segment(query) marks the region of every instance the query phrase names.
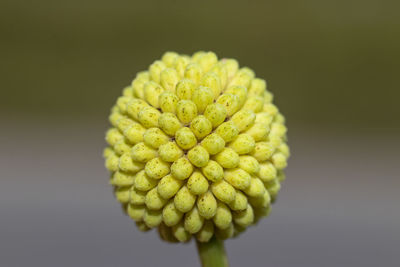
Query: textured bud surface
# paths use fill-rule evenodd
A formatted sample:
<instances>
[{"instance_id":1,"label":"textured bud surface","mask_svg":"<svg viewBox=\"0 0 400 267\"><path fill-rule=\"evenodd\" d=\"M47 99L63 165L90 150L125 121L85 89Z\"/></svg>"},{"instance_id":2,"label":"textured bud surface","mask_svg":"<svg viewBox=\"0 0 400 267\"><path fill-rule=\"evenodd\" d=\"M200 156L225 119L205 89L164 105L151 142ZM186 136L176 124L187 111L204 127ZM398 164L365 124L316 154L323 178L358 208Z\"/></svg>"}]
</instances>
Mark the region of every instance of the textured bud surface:
<instances>
[{"instance_id":1,"label":"textured bud surface","mask_svg":"<svg viewBox=\"0 0 400 267\"><path fill-rule=\"evenodd\" d=\"M192 237L201 242L208 242L214 235L221 240L234 237L269 214L271 205L275 200L285 177L283 171L290 153L287 144L285 120L272 101L272 93L268 91L265 80L255 77L255 73L247 67L240 68L235 59L218 59L214 53L200 51L191 57L171 52L165 53L162 58L151 64L148 70L138 73L130 86L126 87L113 108L109 117L112 127L106 134L107 147L104 152L105 166L111 173L110 183L114 188L116 198L122 205L127 215L133 219L141 231L157 228L161 238L171 242L188 242Z\"/></svg>"}]
</instances>

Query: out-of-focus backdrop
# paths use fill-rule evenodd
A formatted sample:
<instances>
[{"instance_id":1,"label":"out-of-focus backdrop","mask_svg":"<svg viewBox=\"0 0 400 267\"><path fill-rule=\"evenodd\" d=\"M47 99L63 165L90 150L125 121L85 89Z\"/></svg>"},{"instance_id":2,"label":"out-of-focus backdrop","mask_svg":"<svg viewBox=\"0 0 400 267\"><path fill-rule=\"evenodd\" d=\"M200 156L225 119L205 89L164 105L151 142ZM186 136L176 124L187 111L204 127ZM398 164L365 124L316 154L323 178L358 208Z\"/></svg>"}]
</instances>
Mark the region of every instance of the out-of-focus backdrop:
<instances>
[{"instance_id":1,"label":"out-of-focus backdrop","mask_svg":"<svg viewBox=\"0 0 400 267\"><path fill-rule=\"evenodd\" d=\"M172 245L161 242L154 232L143 234L136 229L131 220L123 215L108 183L108 174L103 166L102 152L109 109L121 92L122 88L130 83L136 72L143 70L167 50L190 54L198 50L212 50L222 57L234 57L243 65L253 68L258 76L268 80L268 86L275 96L275 102L287 118L292 156L280 196L269 217L240 237L226 242L231 266L317 266L399 266L400 238L400 155L400 85L400 36L399 1L332 1L309 0L301 1L190 1L34 1L2 0L0 7L0 266L199 266L194 244Z\"/></svg>"}]
</instances>

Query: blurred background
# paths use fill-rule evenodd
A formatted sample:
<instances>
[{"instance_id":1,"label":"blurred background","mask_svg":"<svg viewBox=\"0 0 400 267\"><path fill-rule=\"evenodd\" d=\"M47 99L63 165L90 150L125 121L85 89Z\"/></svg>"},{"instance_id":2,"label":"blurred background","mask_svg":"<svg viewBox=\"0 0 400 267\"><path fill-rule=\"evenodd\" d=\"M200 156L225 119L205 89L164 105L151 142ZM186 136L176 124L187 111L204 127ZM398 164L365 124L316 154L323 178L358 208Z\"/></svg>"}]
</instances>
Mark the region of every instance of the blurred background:
<instances>
[{"instance_id":1,"label":"blurred background","mask_svg":"<svg viewBox=\"0 0 400 267\"><path fill-rule=\"evenodd\" d=\"M399 1L332 1L309 0L301 1L49 1L1 0L0 7L0 266L199 266L194 243L187 245L171 245L159 241L155 232L144 234L136 229L131 220L123 215L108 183L108 174L103 165L102 153L109 109L137 72L142 70L168 50L190 54L198 50L213 50L220 57L235 57L241 65L253 68L258 76L268 80L268 88L275 94L275 102L287 118L292 155L280 196L269 217L240 237L226 242L231 266L319 266L399 266L400 238L400 170L400 110L399 106L400 36Z\"/></svg>"}]
</instances>

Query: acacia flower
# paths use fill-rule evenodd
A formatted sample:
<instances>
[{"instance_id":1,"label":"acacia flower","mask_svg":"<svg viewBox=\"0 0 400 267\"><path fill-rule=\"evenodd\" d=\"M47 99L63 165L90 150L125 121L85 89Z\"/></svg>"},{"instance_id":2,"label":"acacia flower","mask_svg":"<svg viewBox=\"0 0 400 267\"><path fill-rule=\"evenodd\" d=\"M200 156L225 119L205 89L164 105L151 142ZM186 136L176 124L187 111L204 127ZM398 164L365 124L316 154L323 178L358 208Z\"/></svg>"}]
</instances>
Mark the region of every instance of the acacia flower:
<instances>
[{"instance_id":1,"label":"acacia flower","mask_svg":"<svg viewBox=\"0 0 400 267\"><path fill-rule=\"evenodd\" d=\"M128 216L133 219L140 230L145 231L156 228L162 239L172 242L186 242L193 238L201 245L213 239L222 240L236 236L270 212L270 205L276 198L284 176L283 170L286 166L289 150L286 141L285 119L272 102L274 96L267 89L266 81L256 77L254 71L247 67L240 67L235 59L218 59L214 53L200 51L191 56L168 52L151 64L148 70L138 73L130 85L125 88L112 109L109 119L112 125L106 134L107 147L104 152L106 168L111 172L110 184L114 187L115 196Z\"/></svg>"}]
</instances>

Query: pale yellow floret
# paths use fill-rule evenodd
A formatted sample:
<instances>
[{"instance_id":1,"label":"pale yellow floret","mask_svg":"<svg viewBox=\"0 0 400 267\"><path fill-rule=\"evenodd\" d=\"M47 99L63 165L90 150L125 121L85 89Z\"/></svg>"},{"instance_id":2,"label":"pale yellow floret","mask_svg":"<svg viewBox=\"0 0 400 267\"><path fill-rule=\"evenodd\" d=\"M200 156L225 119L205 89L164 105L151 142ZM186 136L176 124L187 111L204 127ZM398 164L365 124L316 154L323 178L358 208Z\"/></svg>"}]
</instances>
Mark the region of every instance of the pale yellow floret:
<instances>
[{"instance_id":1,"label":"pale yellow floret","mask_svg":"<svg viewBox=\"0 0 400 267\"><path fill-rule=\"evenodd\" d=\"M274 120L275 123L284 124L285 124L285 117L281 114L279 113L275 115Z\"/></svg>"},{"instance_id":2,"label":"pale yellow floret","mask_svg":"<svg viewBox=\"0 0 400 267\"><path fill-rule=\"evenodd\" d=\"M286 168L287 164L287 159L285 155L283 153L279 152L272 155L272 161L275 167L279 170Z\"/></svg>"},{"instance_id":3,"label":"pale yellow floret","mask_svg":"<svg viewBox=\"0 0 400 267\"><path fill-rule=\"evenodd\" d=\"M230 149L231 148L239 154L241 155L243 154L247 154L254 150L256 144L252 136L251 136L247 134L239 134L229 145Z\"/></svg>"},{"instance_id":4,"label":"pale yellow floret","mask_svg":"<svg viewBox=\"0 0 400 267\"><path fill-rule=\"evenodd\" d=\"M133 146L131 150L131 155L133 160L141 162L146 162L156 157L157 155L157 150L154 149L145 144L146 143L141 142Z\"/></svg>"},{"instance_id":5,"label":"pale yellow floret","mask_svg":"<svg viewBox=\"0 0 400 267\"><path fill-rule=\"evenodd\" d=\"M137 123L134 123L126 128L123 133L124 135L130 143L135 144L136 144L143 141L143 135L146 130L147 129Z\"/></svg>"},{"instance_id":6,"label":"pale yellow floret","mask_svg":"<svg viewBox=\"0 0 400 267\"><path fill-rule=\"evenodd\" d=\"M186 185L191 193L195 195L199 195L204 193L207 192L209 185L208 181L207 180L200 171L196 171L192 173L192 174L189 178Z\"/></svg>"},{"instance_id":7,"label":"pale yellow floret","mask_svg":"<svg viewBox=\"0 0 400 267\"><path fill-rule=\"evenodd\" d=\"M265 192L262 196L254 198L255 197L251 197L250 196L249 201L254 208L265 208L270 204L271 200L271 198L269 193L266 189Z\"/></svg>"},{"instance_id":8,"label":"pale yellow floret","mask_svg":"<svg viewBox=\"0 0 400 267\"><path fill-rule=\"evenodd\" d=\"M176 58L173 65L175 69L176 69L178 74L180 78L183 78L185 73L186 68L190 61L190 58L186 56L178 56L180 57Z\"/></svg>"},{"instance_id":9,"label":"pale yellow floret","mask_svg":"<svg viewBox=\"0 0 400 267\"><path fill-rule=\"evenodd\" d=\"M174 161L174 162L171 167L171 174L177 179L183 180L186 179L192 174L193 170L193 166L190 162L186 157L182 157Z\"/></svg>"},{"instance_id":10,"label":"pale yellow floret","mask_svg":"<svg viewBox=\"0 0 400 267\"><path fill-rule=\"evenodd\" d=\"M130 119L126 117L124 117L120 118L117 122L117 128L122 132L128 127L132 125L133 123L134 125L134 121L133 121Z\"/></svg>"},{"instance_id":11,"label":"pale yellow floret","mask_svg":"<svg viewBox=\"0 0 400 267\"><path fill-rule=\"evenodd\" d=\"M137 190L133 185L130 189L130 203L132 204L139 205L143 205L145 204L146 192L144 191Z\"/></svg>"},{"instance_id":12,"label":"pale yellow floret","mask_svg":"<svg viewBox=\"0 0 400 267\"><path fill-rule=\"evenodd\" d=\"M150 65L149 70L150 78L154 81L158 83L160 82L160 79L161 73L166 67L166 65L161 61L157 60L157 61Z\"/></svg>"},{"instance_id":13,"label":"pale yellow floret","mask_svg":"<svg viewBox=\"0 0 400 267\"><path fill-rule=\"evenodd\" d=\"M200 242L208 242L212 237L214 233L214 226L212 222L213 221L205 221L202 228L196 235L196 239Z\"/></svg>"},{"instance_id":14,"label":"pale yellow floret","mask_svg":"<svg viewBox=\"0 0 400 267\"><path fill-rule=\"evenodd\" d=\"M165 112L172 113L176 113L176 107L179 100L179 99L175 94L168 91L167 91L160 94L159 99L159 105L162 111L162 112L167 113Z\"/></svg>"},{"instance_id":15,"label":"pale yellow floret","mask_svg":"<svg viewBox=\"0 0 400 267\"><path fill-rule=\"evenodd\" d=\"M232 223L230 223L227 227L223 229L217 228L215 230L215 234L217 238L221 240L225 240L230 238L234 236L234 227Z\"/></svg>"},{"instance_id":16,"label":"pale yellow floret","mask_svg":"<svg viewBox=\"0 0 400 267\"><path fill-rule=\"evenodd\" d=\"M274 165L270 162L260 163L260 169L258 175L259 178L264 182L268 182L274 180L277 176L277 171Z\"/></svg>"},{"instance_id":17,"label":"pale yellow floret","mask_svg":"<svg viewBox=\"0 0 400 267\"><path fill-rule=\"evenodd\" d=\"M252 125L245 133L253 137L253 138L256 142L260 141L264 141L267 140L269 131L269 126L266 124L258 123L256 123Z\"/></svg>"},{"instance_id":18,"label":"pale yellow floret","mask_svg":"<svg viewBox=\"0 0 400 267\"><path fill-rule=\"evenodd\" d=\"M144 165L143 163L139 162L133 161L130 153L128 152L129 153L124 153L119 159L119 164L118 166L121 171L135 173L143 169Z\"/></svg>"},{"instance_id":19,"label":"pale yellow floret","mask_svg":"<svg viewBox=\"0 0 400 267\"><path fill-rule=\"evenodd\" d=\"M235 212L233 215L233 221L236 222L234 223L243 227L246 227L253 223L254 219L254 215L253 208L248 204L246 209L242 211Z\"/></svg>"},{"instance_id":20,"label":"pale yellow floret","mask_svg":"<svg viewBox=\"0 0 400 267\"><path fill-rule=\"evenodd\" d=\"M145 199L145 203L148 209L153 210L158 210L162 208L166 203L167 201L158 194L157 188L154 188L147 192Z\"/></svg>"},{"instance_id":21,"label":"pale yellow floret","mask_svg":"<svg viewBox=\"0 0 400 267\"><path fill-rule=\"evenodd\" d=\"M139 118L139 112L144 108L150 106L143 100L133 98L135 99L133 99L127 103L127 107L126 110L128 115L132 118L136 120L140 119Z\"/></svg>"},{"instance_id":22,"label":"pale yellow floret","mask_svg":"<svg viewBox=\"0 0 400 267\"><path fill-rule=\"evenodd\" d=\"M132 185L134 184L135 176L131 174L120 172L122 171L118 171L114 173L111 180L111 184L117 186L127 186Z\"/></svg>"},{"instance_id":23,"label":"pale yellow floret","mask_svg":"<svg viewBox=\"0 0 400 267\"><path fill-rule=\"evenodd\" d=\"M144 92L143 88L145 83L149 81L150 77L149 73L146 71L142 71L144 72L139 72L136 77L132 82L131 86L132 88L133 94L135 97L143 99L144 97Z\"/></svg>"},{"instance_id":24,"label":"pale yellow floret","mask_svg":"<svg viewBox=\"0 0 400 267\"><path fill-rule=\"evenodd\" d=\"M272 102L273 100L273 94L271 92L267 91L265 91L264 94L264 105Z\"/></svg>"},{"instance_id":25,"label":"pale yellow floret","mask_svg":"<svg viewBox=\"0 0 400 267\"><path fill-rule=\"evenodd\" d=\"M167 51L169 52L165 52L161 58L162 62L168 67L174 66L173 65L175 61L179 56L176 52Z\"/></svg>"},{"instance_id":26,"label":"pale yellow floret","mask_svg":"<svg viewBox=\"0 0 400 267\"><path fill-rule=\"evenodd\" d=\"M112 126L117 127L117 121L125 116L123 115L118 111L112 111L109 117L109 120Z\"/></svg>"},{"instance_id":27,"label":"pale yellow floret","mask_svg":"<svg viewBox=\"0 0 400 267\"><path fill-rule=\"evenodd\" d=\"M265 187L261 180L259 178L255 177L251 177L249 187L243 190L248 196L255 197L261 197L265 192Z\"/></svg>"},{"instance_id":28,"label":"pale yellow floret","mask_svg":"<svg viewBox=\"0 0 400 267\"><path fill-rule=\"evenodd\" d=\"M189 151L188 150L187 156L189 160L194 166L198 167L202 167L206 165L208 163L209 159L209 154L206 149L202 146L198 145L199 146L196 146Z\"/></svg>"},{"instance_id":29,"label":"pale yellow floret","mask_svg":"<svg viewBox=\"0 0 400 267\"><path fill-rule=\"evenodd\" d=\"M182 127L184 128L180 128L175 134L175 140L176 142L182 149L187 150L193 147L197 144L197 140L195 135L190 128L186 127Z\"/></svg>"},{"instance_id":30,"label":"pale yellow floret","mask_svg":"<svg viewBox=\"0 0 400 267\"><path fill-rule=\"evenodd\" d=\"M236 138L239 132L237 128L233 122L232 121L229 121L222 123L220 126L219 125L215 131L219 136L223 138L226 143L231 141L235 138Z\"/></svg>"},{"instance_id":31,"label":"pale yellow floret","mask_svg":"<svg viewBox=\"0 0 400 267\"><path fill-rule=\"evenodd\" d=\"M198 210L195 205L192 210L185 214L184 222L184 226L185 230L192 234L194 234L200 231L202 227L204 222L204 218L201 216L200 215Z\"/></svg>"},{"instance_id":32,"label":"pale yellow floret","mask_svg":"<svg viewBox=\"0 0 400 267\"><path fill-rule=\"evenodd\" d=\"M275 150L275 148L273 144L269 142L256 142L254 150L249 154L258 160L260 162L266 161L267 160L271 157Z\"/></svg>"},{"instance_id":33,"label":"pale yellow floret","mask_svg":"<svg viewBox=\"0 0 400 267\"><path fill-rule=\"evenodd\" d=\"M211 88L202 86L200 86L194 90L192 96L192 101L196 104L198 113L202 114L205 110L208 105L212 103L213 103L214 98L214 94Z\"/></svg>"},{"instance_id":34,"label":"pale yellow floret","mask_svg":"<svg viewBox=\"0 0 400 267\"><path fill-rule=\"evenodd\" d=\"M145 212L145 207L146 206L142 205L129 204L127 208L127 212L129 216L130 217L134 220L136 221L140 221L143 219Z\"/></svg>"},{"instance_id":35,"label":"pale yellow floret","mask_svg":"<svg viewBox=\"0 0 400 267\"><path fill-rule=\"evenodd\" d=\"M235 211L245 210L248 204L248 199L245 194L243 194L240 190L236 190L236 195L234 201L232 201L229 205L230 208Z\"/></svg>"},{"instance_id":36,"label":"pale yellow floret","mask_svg":"<svg viewBox=\"0 0 400 267\"><path fill-rule=\"evenodd\" d=\"M152 81L148 81L144 86L144 97L147 103L156 108L158 108L160 107L159 100L159 96L164 92L164 88L159 85L158 83Z\"/></svg>"},{"instance_id":37,"label":"pale yellow floret","mask_svg":"<svg viewBox=\"0 0 400 267\"><path fill-rule=\"evenodd\" d=\"M164 176L160 181L157 186L157 189L160 196L165 199L168 199L174 196L179 190L182 186L183 185L183 181L176 178L169 174L169 175Z\"/></svg>"},{"instance_id":38,"label":"pale yellow floret","mask_svg":"<svg viewBox=\"0 0 400 267\"><path fill-rule=\"evenodd\" d=\"M118 187L115 192L115 195L118 201L122 203L128 203L129 201L129 194L130 186L126 186L122 187Z\"/></svg>"},{"instance_id":39,"label":"pale yellow floret","mask_svg":"<svg viewBox=\"0 0 400 267\"><path fill-rule=\"evenodd\" d=\"M197 107L195 103L189 100L180 100L177 105L176 110L178 119L184 124L188 124L189 123L197 116Z\"/></svg>"},{"instance_id":40,"label":"pale yellow floret","mask_svg":"<svg viewBox=\"0 0 400 267\"><path fill-rule=\"evenodd\" d=\"M222 180L212 184L210 187L212 192L216 198L223 202L227 204L231 202L235 199L236 191L232 185L224 180Z\"/></svg>"},{"instance_id":41,"label":"pale yellow floret","mask_svg":"<svg viewBox=\"0 0 400 267\"><path fill-rule=\"evenodd\" d=\"M212 125L210 121L204 116L202 115L200 115L198 116L192 120L190 127L190 128L195 135L199 140L202 139L208 135L209 135L212 130Z\"/></svg>"},{"instance_id":42,"label":"pale yellow floret","mask_svg":"<svg viewBox=\"0 0 400 267\"><path fill-rule=\"evenodd\" d=\"M228 89L224 91L226 93L235 95L237 97L239 105L239 108L241 108L244 104L246 102L247 96L247 88L243 86L234 85L234 86L229 87Z\"/></svg>"},{"instance_id":43,"label":"pale yellow floret","mask_svg":"<svg viewBox=\"0 0 400 267\"><path fill-rule=\"evenodd\" d=\"M205 53L200 55L198 58L198 60L196 60L196 56L193 56L193 60L197 61L204 71L205 73L209 71L218 61L218 59L215 53L211 52L205 52Z\"/></svg>"},{"instance_id":44,"label":"pale yellow floret","mask_svg":"<svg viewBox=\"0 0 400 267\"><path fill-rule=\"evenodd\" d=\"M259 163L254 157L245 155L246 156L240 156L239 161L239 168L243 169L245 171L250 174L256 174L258 173L260 168Z\"/></svg>"},{"instance_id":45,"label":"pale yellow floret","mask_svg":"<svg viewBox=\"0 0 400 267\"><path fill-rule=\"evenodd\" d=\"M165 144L169 141L169 137L161 130L158 128L150 128L146 130L143 135L143 139L145 144L156 149L158 149L161 145Z\"/></svg>"},{"instance_id":46,"label":"pale yellow floret","mask_svg":"<svg viewBox=\"0 0 400 267\"><path fill-rule=\"evenodd\" d=\"M179 80L179 76L176 70L172 68L167 68L163 70L160 75L160 83L162 87L166 90L170 92L175 93L175 87Z\"/></svg>"},{"instance_id":47,"label":"pale yellow floret","mask_svg":"<svg viewBox=\"0 0 400 267\"><path fill-rule=\"evenodd\" d=\"M171 141L167 143L160 146L158 150L158 154L161 159L167 162L173 162L178 159L183 155L183 152L175 142Z\"/></svg>"},{"instance_id":48,"label":"pale yellow floret","mask_svg":"<svg viewBox=\"0 0 400 267\"><path fill-rule=\"evenodd\" d=\"M117 142L123 139L124 137L120 132L119 130L115 128L110 128L106 133L106 141L110 146L114 146Z\"/></svg>"},{"instance_id":49,"label":"pale yellow floret","mask_svg":"<svg viewBox=\"0 0 400 267\"><path fill-rule=\"evenodd\" d=\"M254 77L254 72L250 69L246 67L242 68L234 75L234 76L229 84L229 86L237 85L246 87L247 88L250 86L251 82Z\"/></svg>"},{"instance_id":50,"label":"pale yellow floret","mask_svg":"<svg viewBox=\"0 0 400 267\"><path fill-rule=\"evenodd\" d=\"M265 103L263 107L263 112L267 113L268 114L273 117L277 115L279 111L278 110L278 109L274 104L270 103Z\"/></svg>"},{"instance_id":51,"label":"pale yellow floret","mask_svg":"<svg viewBox=\"0 0 400 267\"><path fill-rule=\"evenodd\" d=\"M126 143L124 139L120 139L113 147L115 152L119 155L125 154L130 152L131 148L127 142Z\"/></svg>"},{"instance_id":52,"label":"pale yellow floret","mask_svg":"<svg viewBox=\"0 0 400 267\"><path fill-rule=\"evenodd\" d=\"M211 68L210 72L213 72L219 77L220 81L221 91L224 90L227 84L228 78L228 74L227 70L223 65L221 61L220 61Z\"/></svg>"},{"instance_id":53,"label":"pale yellow floret","mask_svg":"<svg viewBox=\"0 0 400 267\"><path fill-rule=\"evenodd\" d=\"M218 162L223 168L234 168L238 166L239 162L239 156L233 149L229 148L224 148L223 150L214 156L214 160Z\"/></svg>"},{"instance_id":54,"label":"pale yellow floret","mask_svg":"<svg viewBox=\"0 0 400 267\"><path fill-rule=\"evenodd\" d=\"M156 179L160 179L166 175L170 172L170 164L164 161L157 157L148 161L145 166L145 171L147 175L151 178Z\"/></svg>"},{"instance_id":55,"label":"pale yellow floret","mask_svg":"<svg viewBox=\"0 0 400 267\"><path fill-rule=\"evenodd\" d=\"M212 72L207 72L202 78L200 84L201 85L203 86L211 89L213 93L213 99L216 99L220 94L222 90L221 83L220 79L216 73Z\"/></svg>"},{"instance_id":56,"label":"pale yellow floret","mask_svg":"<svg viewBox=\"0 0 400 267\"><path fill-rule=\"evenodd\" d=\"M185 70L184 77L193 81L198 85L202 76L203 71L199 64L195 63L191 63L187 65Z\"/></svg>"},{"instance_id":57,"label":"pale yellow floret","mask_svg":"<svg viewBox=\"0 0 400 267\"><path fill-rule=\"evenodd\" d=\"M264 101L262 97L258 96L252 96L248 97L243 107L243 109L251 110L252 111L256 113L257 113L263 110Z\"/></svg>"},{"instance_id":58,"label":"pale yellow floret","mask_svg":"<svg viewBox=\"0 0 400 267\"><path fill-rule=\"evenodd\" d=\"M290 155L290 150L287 144L286 143L282 143L278 148L278 149L287 159Z\"/></svg>"},{"instance_id":59,"label":"pale yellow floret","mask_svg":"<svg viewBox=\"0 0 400 267\"><path fill-rule=\"evenodd\" d=\"M249 174L245 171L239 168L235 168L237 169L227 170L225 171L224 178L227 182L233 186L238 189L243 190L249 187L251 178L250 174Z\"/></svg>"},{"instance_id":60,"label":"pale yellow floret","mask_svg":"<svg viewBox=\"0 0 400 267\"><path fill-rule=\"evenodd\" d=\"M187 187L188 186L183 186L174 197L174 202L175 206L178 210L182 212L186 212L190 211L193 207L195 203L196 199L196 195L192 194Z\"/></svg>"},{"instance_id":61,"label":"pale yellow floret","mask_svg":"<svg viewBox=\"0 0 400 267\"><path fill-rule=\"evenodd\" d=\"M172 228L172 232L174 236L178 241L182 242L186 242L190 240L191 236L191 234L185 230L184 225L183 227L183 222L181 222L178 224L173 226Z\"/></svg>"},{"instance_id":62,"label":"pale yellow floret","mask_svg":"<svg viewBox=\"0 0 400 267\"><path fill-rule=\"evenodd\" d=\"M143 216L143 220L146 225L150 228L153 228L158 226L162 221L162 210L153 210L145 209L144 215Z\"/></svg>"},{"instance_id":63,"label":"pale yellow floret","mask_svg":"<svg viewBox=\"0 0 400 267\"><path fill-rule=\"evenodd\" d=\"M106 147L103 151L103 157L106 158L107 158L112 155L115 154L112 148L110 147Z\"/></svg>"},{"instance_id":64,"label":"pale yellow floret","mask_svg":"<svg viewBox=\"0 0 400 267\"><path fill-rule=\"evenodd\" d=\"M113 171L117 171L118 169L119 160L118 156L114 153L110 155L106 158L105 165L105 167L109 170L113 172Z\"/></svg>"},{"instance_id":65,"label":"pale yellow floret","mask_svg":"<svg viewBox=\"0 0 400 267\"><path fill-rule=\"evenodd\" d=\"M223 138L217 134L216 133L212 133L206 137L202 140L201 145L207 150L209 154L213 155L219 153L225 146L225 142Z\"/></svg>"},{"instance_id":66,"label":"pale yellow floret","mask_svg":"<svg viewBox=\"0 0 400 267\"><path fill-rule=\"evenodd\" d=\"M279 181L275 179L267 184L267 189L271 197L271 201L274 201L281 187L280 183Z\"/></svg>"},{"instance_id":67,"label":"pale yellow floret","mask_svg":"<svg viewBox=\"0 0 400 267\"><path fill-rule=\"evenodd\" d=\"M222 123L223 123L227 115L227 114L225 107L223 105L216 103L214 103L207 106L204 112L204 116L210 121L213 127L214 128L215 128L221 124Z\"/></svg>"},{"instance_id":68,"label":"pale yellow floret","mask_svg":"<svg viewBox=\"0 0 400 267\"><path fill-rule=\"evenodd\" d=\"M158 127L158 121L159 117L161 114L158 110L152 107L145 107L139 112L138 117L139 122L145 127L148 128L154 127Z\"/></svg>"},{"instance_id":69,"label":"pale yellow floret","mask_svg":"<svg viewBox=\"0 0 400 267\"><path fill-rule=\"evenodd\" d=\"M258 78L254 78L251 82L251 84L248 91L249 96L255 95L256 96L263 96L264 92L266 91L267 85L265 80Z\"/></svg>"},{"instance_id":70,"label":"pale yellow floret","mask_svg":"<svg viewBox=\"0 0 400 267\"><path fill-rule=\"evenodd\" d=\"M232 215L230 210L228 206L225 204L221 202L218 202L217 208L214 218L213 216L213 221L217 228L221 229L225 229L229 227L232 221Z\"/></svg>"},{"instance_id":71,"label":"pale yellow floret","mask_svg":"<svg viewBox=\"0 0 400 267\"><path fill-rule=\"evenodd\" d=\"M163 222L168 226L172 226L178 224L181 220L184 214L177 209L176 208L173 200L170 200L164 207L162 212Z\"/></svg>"},{"instance_id":72,"label":"pale yellow floret","mask_svg":"<svg viewBox=\"0 0 400 267\"><path fill-rule=\"evenodd\" d=\"M236 95L224 93L225 94L220 95L217 100L216 102L224 106L226 110L228 116L232 116L240 107L239 105L240 105L238 97Z\"/></svg>"},{"instance_id":73,"label":"pale yellow floret","mask_svg":"<svg viewBox=\"0 0 400 267\"><path fill-rule=\"evenodd\" d=\"M198 62L200 58L204 56L206 53L205 51L200 51L202 50L195 52L192 56L192 61L197 62Z\"/></svg>"},{"instance_id":74,"label":"pale yellow floret","mask_svg":"<svg viewBox=\"0 0 400 267\"><path fill-rule=\"evenodd\" d=\"M223 66L227 71L228 79L232 79L234 75L235 75L239 68L239 63L234 59L223 59L222 62Z\"/></svg>"},{"instance_id":75,"label":"pale yellow floret","mask_svg":"<svg viewBox=\"0 0 400 267\"><path fill-rule=\"evenodd\" d=\"M167 134L171 136L174 136L177 130L181 128L182 126L180 122L176 116L172 113L162 113L159 118L158 121L159 127Z\"/></svg>"},{"instance_id":76,"label":"pale yellow floret","mask_svg":"<svg viewBox=\"0 0 400 267\"><path fill-rule=\"evenodd\" d=\"M217 210L217 201L213 194L209 191L207 191L207 192L199 196L197 202L197 207L200 215L206 219L211 219L215 214Z\"/></svg>"},{"instance_id":77,"label":"pale yellow floret","mask_svg":"<svg viewBox=\"0 0 400 267\"><path fill-rule=\"evenodd\" d=\"M216 161L210 160L209 160L206 166L202 167L202 172L207 179L213 182L216 182L222 179L224 174L223 173L223 169Z\"/></svg>"},{"instance_id":78,"label":"pale yellow floret","mask_svg":"<svg viewBox=\"0 0 400 267\"><path fill-rule=\"evenodd\" d=\"M186 79L181 79L183 80L179 81L176 87L176 94L179 99L183 99L188 100L192 99L192 95L196 87L196 85L192 80Z\"/></svg>"},{"instance_id":79,"label":"pale yellow floret","mask_svg":"<svg viewBox=\"0 0 400 267\"><path fill-rule=\"evenodd\" d=\"M241 110L239 111L233 115L231 119L238 129L240 133L248 129L252 126L254 122L256 117L255 113L249 110Z\"/></svg>"},{"instance_id":80,"label":"pale yellow floret","mask_svg":"<svg viewBox=\"0 0 400 267\"><path fill-rule=\"evenodd\" d=\"M255 123L259 123L265 125L270 126L274 118L274 117L266 112L261 112L256 114L256 118Z\"/></svg>"},{"instance_id":81,"label":"pale yellow floret","mask_svg":"<svg viewBox=\"0 0 400 267\"><path fill-rule=\"evenodd\" d=\"M148 177L144 170L142 171L141 171L136 174L134 184L135 188L141 191L147 191L157 186L158 180Z\"/></svg>"},{"instance_id":82,"label":"pale yellow floret","mask_svg":"<svg viewBox=\"0 0 400 267\"><path fill-rule=\"evenodd\" d=\"M131 98L126 96L122 96L118 98L116 104L122 114L126 114L126 108L127 104L130 100Z\"/></svg>"}]
</instances>

